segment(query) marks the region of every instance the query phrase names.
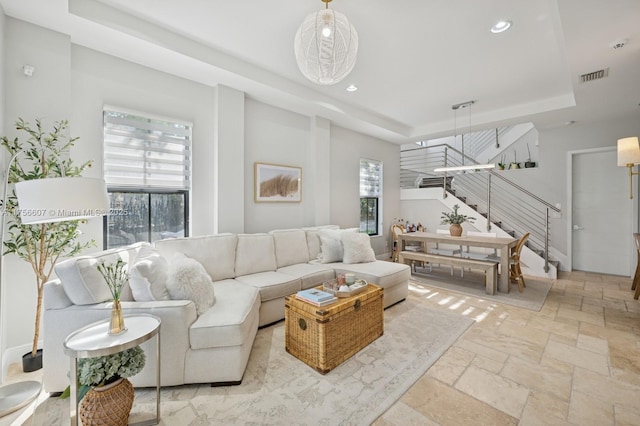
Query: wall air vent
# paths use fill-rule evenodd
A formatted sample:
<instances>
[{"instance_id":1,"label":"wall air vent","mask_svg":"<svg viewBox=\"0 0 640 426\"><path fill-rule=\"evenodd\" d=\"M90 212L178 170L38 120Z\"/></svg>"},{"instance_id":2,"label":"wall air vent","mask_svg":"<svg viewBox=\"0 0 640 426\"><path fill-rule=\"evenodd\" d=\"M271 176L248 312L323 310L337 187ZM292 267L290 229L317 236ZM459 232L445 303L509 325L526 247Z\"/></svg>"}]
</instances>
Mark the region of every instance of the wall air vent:
<instances>
[{"instance_id":1,"label":"wall air vent","mask_svg":"<svg viewBox=\"0 0 640 426\"><path fill-rule=\"evenodd\" d=\"M603 69L588 73L580 75L579 77L579 81L580 83L584 83L604 78L608 76L609 68L604 68L606 69Z\"/></svg>"}]
</instances>

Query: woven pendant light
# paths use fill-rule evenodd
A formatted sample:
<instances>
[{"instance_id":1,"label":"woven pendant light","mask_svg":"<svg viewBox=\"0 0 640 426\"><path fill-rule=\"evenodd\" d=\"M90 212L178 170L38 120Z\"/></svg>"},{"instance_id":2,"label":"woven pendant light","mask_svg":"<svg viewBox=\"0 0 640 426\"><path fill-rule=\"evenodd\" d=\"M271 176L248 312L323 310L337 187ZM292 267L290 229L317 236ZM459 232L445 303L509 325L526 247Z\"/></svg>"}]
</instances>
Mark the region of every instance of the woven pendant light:
<instances>
[{"instance_id":1,"label":"woven pendant light","mask_svg":"<svg viewBox=\"0 0 640 426\"><path fill-rule=\"evenodd\" d=\"M333 0L322 0L325 4L325 8L306 17L296 34L294 44L294 49L297 63L303 75L315 84L330 85L337 83L346 77L353 69L356 61L358 45L358 38L356 30L343 13L328 9L328 3Z\"/></svg>"}]
</instances>

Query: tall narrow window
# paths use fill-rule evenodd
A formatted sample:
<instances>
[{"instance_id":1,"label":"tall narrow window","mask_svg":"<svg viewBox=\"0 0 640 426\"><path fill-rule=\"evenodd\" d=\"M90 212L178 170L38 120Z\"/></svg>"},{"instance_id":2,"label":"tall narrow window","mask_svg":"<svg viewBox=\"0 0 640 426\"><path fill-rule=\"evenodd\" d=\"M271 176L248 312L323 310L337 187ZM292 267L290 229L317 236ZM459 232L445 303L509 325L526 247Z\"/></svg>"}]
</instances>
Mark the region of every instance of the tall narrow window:
<instances>
[{"instance_id":1,"label":"tall narrow window","mask_svg":"<svg viewBox=\"0 0 640 426\"><path fill-rule=\"evenodd\" d=\"M112 248L140 241L152 242L161 239L188 235L189 195L191 184L191 124L147 117L105 108L103 115L104 119L104 173L111 205L110 214L104 218L104 248Z\"/></svg>"},{"instance_id":2,"label":"tall narrow window","mask_svg":"<svg viewBox=\"0 0 640 426\"><path fill-rule=\"evenodd\" d=\"M380 212L380 208L382 202L383 166L381 161L364 159L360 159L360 232L366 233L370 235L376 235L380 234L382 216Z\"/></svg>"}]
</instances>

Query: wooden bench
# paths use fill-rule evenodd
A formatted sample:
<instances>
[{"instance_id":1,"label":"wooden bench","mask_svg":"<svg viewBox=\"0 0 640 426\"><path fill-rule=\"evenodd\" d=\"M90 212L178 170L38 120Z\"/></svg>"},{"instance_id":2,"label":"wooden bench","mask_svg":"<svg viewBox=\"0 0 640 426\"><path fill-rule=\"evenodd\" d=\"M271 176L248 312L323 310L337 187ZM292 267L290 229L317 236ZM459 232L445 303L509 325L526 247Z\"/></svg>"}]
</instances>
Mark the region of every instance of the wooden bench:
<instances>
[{"instance_id":1,"label":"wooden bench","mask_svg":"<svg viewBox=\"0 0 640 426\"><path fill-rule=\"evenodd\" d=\"M481 270L485 271L485 282L486 294L494 295L497 289L498 269L498 263L488 260L483 260L427 253L407 251L401 251L399 254L399 263L404 263L408 260L417 261L428 263L441 264L464 267L472 269Z\"/></svg>"}]
</instances>

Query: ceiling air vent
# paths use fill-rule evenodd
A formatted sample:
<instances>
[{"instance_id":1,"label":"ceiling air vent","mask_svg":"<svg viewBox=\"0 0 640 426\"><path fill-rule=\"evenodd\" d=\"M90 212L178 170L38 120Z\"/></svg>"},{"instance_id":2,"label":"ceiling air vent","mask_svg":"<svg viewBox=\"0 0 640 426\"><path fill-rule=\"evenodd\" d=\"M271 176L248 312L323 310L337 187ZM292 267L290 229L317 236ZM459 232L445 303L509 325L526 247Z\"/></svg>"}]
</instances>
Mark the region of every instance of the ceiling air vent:
<instances>
[{"instance_id":1,"label":"ceiling air vent","mask_svg":"<svg viewBox=\"0 0 640 426\"><path fill-rule=\"evenodd\" d=\"M579 80L580 83L584 83L604 78L608 76L609 68L604 68L606 69L603 69L588 73L580 75Z\"/></svg>"}]
</instances>

